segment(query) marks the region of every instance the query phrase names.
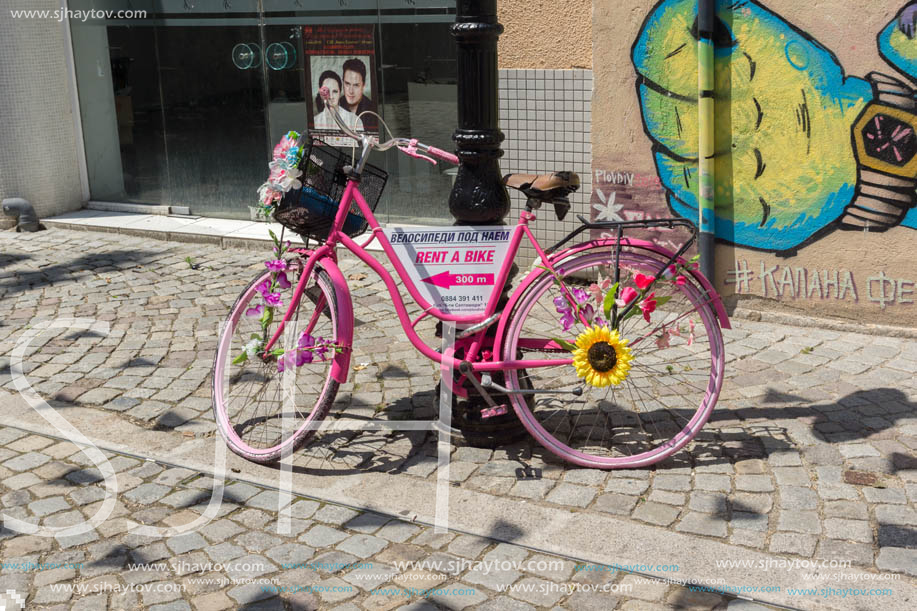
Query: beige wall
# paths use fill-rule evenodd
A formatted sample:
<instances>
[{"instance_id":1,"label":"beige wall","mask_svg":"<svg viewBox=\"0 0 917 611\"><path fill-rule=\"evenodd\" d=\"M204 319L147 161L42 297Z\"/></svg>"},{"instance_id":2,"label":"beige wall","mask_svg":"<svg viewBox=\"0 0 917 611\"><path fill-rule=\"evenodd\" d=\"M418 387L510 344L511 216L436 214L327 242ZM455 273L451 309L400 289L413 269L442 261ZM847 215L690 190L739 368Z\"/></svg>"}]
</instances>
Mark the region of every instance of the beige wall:
<instances>
[{"instance_id":1,"label":"beige wall","mask_svg":"<svg viewBox=\"0 0 917 611\"><path fill-rule=\"evenodd\" d=\"M745 4L747 13L734 18L733 28L747 18L731 63L717 75L717 214L730 223L749 218L747 231L718 246L715 284L722 292L751 306L895 325L917 326L917 241L917 229L898 226L886 232L841 231L829 220L821 231L810 229L831 216L832 198L848 203L858 180L850 133L855 118L870 101L849 93L869 90L861 78L872 70L906 79L878 55L877 36L908 2L904 0L851 1L826 0L817 7L794 0L765 0ZM595 87L593 101L593 205L612 198L622 219L672 215L652 148L661 143L688 159L697 150L696 105L691 99L680 104L670 96L646 97L656 116L645 121L637 89L638 73L631 51L649 15L662 3L650 0L635 0L625 3L594 0L593 46ZM639 59L642 72L663 88L696 100L696 42L688 34L693 17L681 24L675 12L652 28L655 58ZM849 79L846 84L828 83L826 95L818 86L833 64L817 51L819 43L834 54ZM801 225L767 234L758 198L767 200L771 222L783 222L778 215L798 212ZM672 163L674 168L687 170L685 181L696 194L696 162ZM804 235L809 237L777 254L771 241ZM665 0L666 6L695 7L697 1ZM755 59L755 73L752 77L745 51ZM793 117L797 110L806 111L807 124ZM757 153L761 153L764 172L755 167ZM917 38L909 52L917 59ZM764 110L759 124L756 103ZM805 61L793 56L802 48ZM839 104L837 91L847 96ZM797 28L781 29L784 22ZM804 103L800 91L809 92Z\"/></svg>"},{"instance_id":2,"label":"beige wall","mask_svg":"<svg viewBox=\"0 0 917 611\"><path fill-rule=\"evenodd\" d=\"M498 17L505 30L499 41L499 68L530 68L555 69L592 68L592 0L498 0Z\"/></svg>"}]
</instances>

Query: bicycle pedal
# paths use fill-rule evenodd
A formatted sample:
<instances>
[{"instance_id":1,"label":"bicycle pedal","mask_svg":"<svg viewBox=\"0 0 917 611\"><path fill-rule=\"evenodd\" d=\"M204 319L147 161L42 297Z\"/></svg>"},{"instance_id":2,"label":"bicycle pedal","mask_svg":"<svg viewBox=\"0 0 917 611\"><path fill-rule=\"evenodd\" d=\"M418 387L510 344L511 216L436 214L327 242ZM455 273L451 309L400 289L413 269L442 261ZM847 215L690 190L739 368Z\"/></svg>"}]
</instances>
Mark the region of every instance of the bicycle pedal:
<instances>
[{"instance_id":1,"label":"bicycle pedal","mask_svg":"<svg viewBox=\"0 0 917 611\"><path fill-rule=\"evenodd\" d=\"M497 416L506 414L508 410L506 405L500 405L495 407L481 409L481 415L482 419L486 419Z\"/></svg>"}]
</instances>

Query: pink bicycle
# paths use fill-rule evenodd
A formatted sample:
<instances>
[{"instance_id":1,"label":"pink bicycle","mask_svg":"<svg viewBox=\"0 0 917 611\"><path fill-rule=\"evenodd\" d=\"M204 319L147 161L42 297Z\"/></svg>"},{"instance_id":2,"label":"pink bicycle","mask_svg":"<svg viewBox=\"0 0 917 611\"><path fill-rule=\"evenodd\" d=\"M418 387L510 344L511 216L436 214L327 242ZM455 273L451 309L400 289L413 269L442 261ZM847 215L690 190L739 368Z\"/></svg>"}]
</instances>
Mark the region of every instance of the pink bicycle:
<instances>
[{"instance_id":1,"label":"pink bicycle","mask_svg":"<svg viewBox=\"0 0 917 611\"><path fill-rule=\"evenodd\" d=\"M577 465L605 469L647 466L681 450L707 422L720 392L725 368L722 329L730 326L719 296L692 262L682 258L697 237L693 225L682 220L592 223L580 216L582 225L554 247L543 249L529 228L542 204L553 203L560 219L569 206L566 196L580 185L576 174L565 172L542 176L509 175L504 183L527 194L528 202L512 231L508 252L482 315L448 315L427 302L412 282L372 213L386 181L385 172L366 164L370 151L396 148L415 157L429 155L456 164L458 157L410 139L393 138L386 142L354 133L338 120L340 128L362 144L357 160L317 141L297 141L290 146L297 152L299 184L288 192L273 212L276 220L302 235L320 241L314 248L288 248L275 239L278 257L238 296L220 336L213 371L213 401L216 424L232 451L257 463L270 463L302 447L315 434L350 370L355 315L348 283L337 265L337 247L344 246L377 273L386 286L407 339L428 359L453 367L456 375L448 382L456 395L467 396L469 384L486 402L481 419L513 410L530 434L549 451ZM454 348L441 353L421 340L415 325L427 316L458 325ZM686 227L692 234L676 253L628 235L633 229ZM534 265L513 290L501 311L497 306L523 238L529 241L538 257ZM375 239L421 312L412 322L393 275L365 248ZM599 229L614 237L591 239L562 249L584 232ZM352 240L369 226L372 235L362 245Z\"/></svg>"}]
</instances>

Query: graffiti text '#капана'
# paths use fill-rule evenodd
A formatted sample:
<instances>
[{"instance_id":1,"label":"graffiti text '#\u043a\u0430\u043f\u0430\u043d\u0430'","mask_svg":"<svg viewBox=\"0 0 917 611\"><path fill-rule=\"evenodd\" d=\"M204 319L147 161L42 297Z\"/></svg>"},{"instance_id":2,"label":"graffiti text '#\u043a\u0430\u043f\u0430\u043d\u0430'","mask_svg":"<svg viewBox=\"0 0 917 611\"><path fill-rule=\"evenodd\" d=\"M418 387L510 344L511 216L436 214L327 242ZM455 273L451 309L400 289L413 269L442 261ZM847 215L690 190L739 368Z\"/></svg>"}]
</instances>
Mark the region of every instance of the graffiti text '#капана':
<instances>
[{"instance_id":1,"label":"graffiti text '#\u043a\u0430\u043f\u0430\u043d\u0430'","mask_svg":"<svg viewBox=\"0 0 917 611\"><path fill-rule=\"evenodd\" d=\"M800 299L832 299L856 302L863 298L884 308L891 305L914 305L915 280L891 277L883 270L868 277L865 282L865 296L857 287L853 272L848 270L823 270L794 266L771 265L761 260L759 269L754 270L746 260L736 261L734 268L728 272L724 283L735 286L736 293L757 293L765 297Z\"/></svg>"}]
</instances>

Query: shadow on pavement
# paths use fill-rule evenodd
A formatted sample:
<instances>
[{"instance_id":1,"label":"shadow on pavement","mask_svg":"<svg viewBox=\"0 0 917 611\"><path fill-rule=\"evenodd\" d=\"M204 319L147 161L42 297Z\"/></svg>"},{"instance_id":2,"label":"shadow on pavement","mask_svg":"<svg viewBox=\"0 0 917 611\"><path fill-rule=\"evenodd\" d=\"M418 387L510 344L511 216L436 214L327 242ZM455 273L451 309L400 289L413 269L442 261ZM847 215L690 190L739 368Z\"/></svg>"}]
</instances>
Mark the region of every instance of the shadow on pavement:
<instances>
[{"instance_id":1,"label":"shadow on pavement","mask_svg":"<svg viewBox=\"0 0 917 611\"><path fill-rule=\"evenodd\" d=\"M122 270L151 261L156 256L162 253L148 252L141 250L116 250L80 256L66 262L52 265L37 270L20 272L13 277L0 281L0 290L14 290L18 288L38 288L60 282L70 281L93 274L93 268L102 267L114 267ZM2 255L6 259L12 255Z\"/></svg>"}]
</instances>

